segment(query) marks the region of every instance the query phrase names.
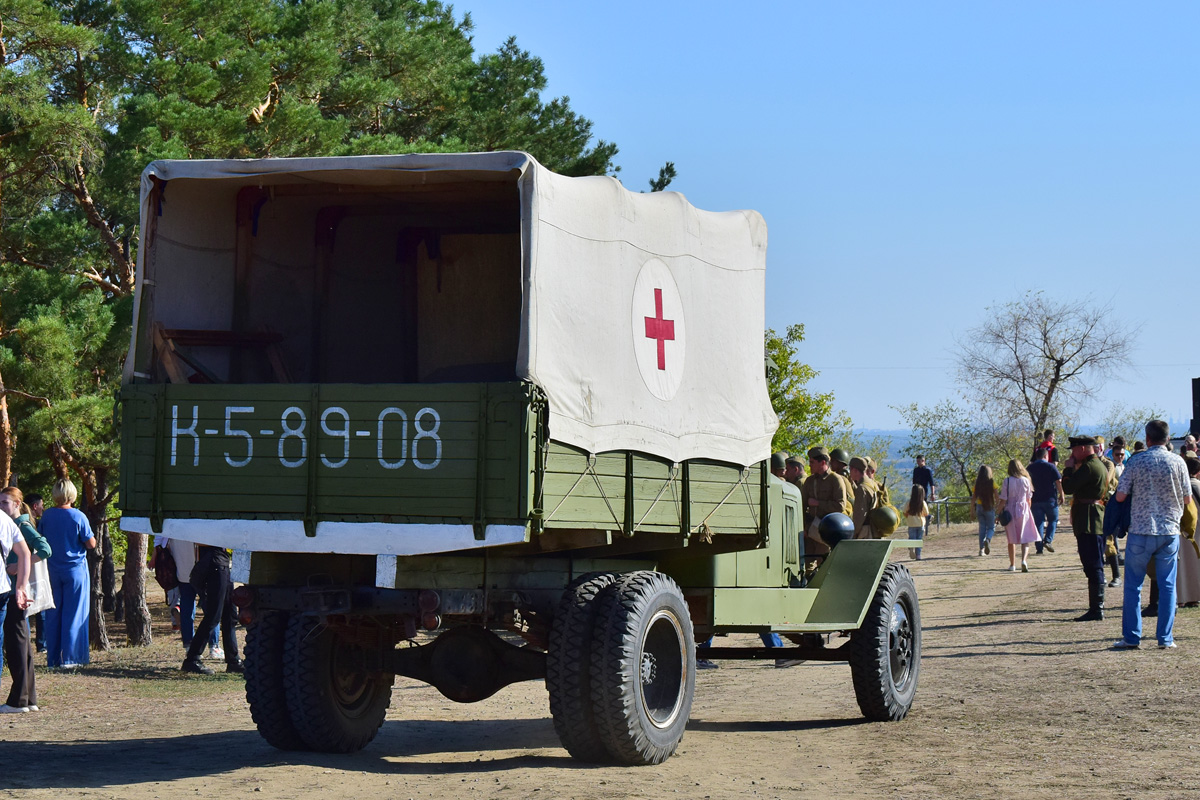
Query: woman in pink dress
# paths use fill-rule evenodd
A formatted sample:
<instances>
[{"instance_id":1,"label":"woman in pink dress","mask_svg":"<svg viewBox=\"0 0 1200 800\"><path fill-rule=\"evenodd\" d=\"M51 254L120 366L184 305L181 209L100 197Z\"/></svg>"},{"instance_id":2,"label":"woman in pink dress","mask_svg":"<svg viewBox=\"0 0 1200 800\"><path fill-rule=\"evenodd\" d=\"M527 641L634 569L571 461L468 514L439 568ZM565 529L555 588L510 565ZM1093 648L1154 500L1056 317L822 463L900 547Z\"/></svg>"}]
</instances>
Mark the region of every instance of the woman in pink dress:
<instances>
[{"instance_id":1,"label":"woman in pink dress","mask_svg":"<svg viewBox=\"0 0 1200 800\"><path fill-rule=\"evenodd\" d=\"M1031 544L1040 539L1031 511L1032 485L1026 469L1017 460L1010 460L1007 471L1008 476L1003 483L999 497L1002 509L1007 510L1012 517L1006 527L1010 564L1008 571L1016 571L1015 558L1015 549L1017 544L1021 544L1021 572L1028 572L1027 561Z\"/></svg>"}]
</instances>

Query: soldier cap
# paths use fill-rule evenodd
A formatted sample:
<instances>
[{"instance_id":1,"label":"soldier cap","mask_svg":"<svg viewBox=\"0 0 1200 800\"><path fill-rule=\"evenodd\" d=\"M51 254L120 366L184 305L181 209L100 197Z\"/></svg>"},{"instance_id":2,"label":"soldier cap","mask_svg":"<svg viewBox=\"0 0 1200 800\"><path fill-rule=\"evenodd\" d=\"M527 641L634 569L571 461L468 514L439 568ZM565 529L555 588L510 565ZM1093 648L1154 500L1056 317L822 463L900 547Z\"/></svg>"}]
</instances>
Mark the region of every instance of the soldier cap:
<instances>
[{"instance_id":1,"label":"soldier cap","mask_svg":"<svg viewBox=\"0 0 1200 800\"><path fill-rule=\"evenodd\" d=\"M856 469L865 472L867 468L867 463L862 457L854 457L850 459L848 466L852 469Z\"/></svg>"},{"instance_id":2,"label":"soldier cap","mask_svg":"<svg viewBox=\"0 0 1200 800\"><path fill-rule=\"evenodd\" d=\"M848 452L841 448L836 448L830 452L830 456L831 460L835 460L847 465L851 459Z\"/></svg>"},{"instance_id":3,"label":"soldier cap","mask_svg":"<svg viewBox=\"0 0 1200 800\"><path fill-rule=\"evenodd\" d=\"M1069 444L1071 448L1087 446L1090 447L1097 444L1095 437L1091 436L1073 436L1069 438Z\"/></svg>"},{"instance_id":4,"label":"soldier cap","mask_svg":"<svg viewBox=\"0 0 1200 800\"><path fill-rule=\"evenodd\" d=\"M867 465L868 469L877 469L877 465L873 458L868 456L864 456L863 458Z\"/></svg>"},{"instance_id":5,"label":"soldier cap","mask_svg":"<svg viewBox=\"0 0 1200 800\"><path fill-rule=\"evenodd\" d=\"M771 471L784 470L788 454L785 452L782 451L771 454Z\"/></svg>"},{"instance_id":6,"label":"soldier cap","mask_svg":"<svg viewBox=\"0 0 1200 800\"><path fill-rule=\"evenodd\" d=\"M810 460L819 460L830 461L830 455L826 448L819 446L810 449L807 454Z\"/></svg>"},{"instance_id":7,"label":"soldier cap","mask_svg":"<svg viewBox=\"0 0 1200 800\"><path fill-rule=\"evenodd\" d=\"M804 462L799 458L795 456L788 456L785 461L787 466L798 466L803 468Z\"/></svg>"}]
</instances>

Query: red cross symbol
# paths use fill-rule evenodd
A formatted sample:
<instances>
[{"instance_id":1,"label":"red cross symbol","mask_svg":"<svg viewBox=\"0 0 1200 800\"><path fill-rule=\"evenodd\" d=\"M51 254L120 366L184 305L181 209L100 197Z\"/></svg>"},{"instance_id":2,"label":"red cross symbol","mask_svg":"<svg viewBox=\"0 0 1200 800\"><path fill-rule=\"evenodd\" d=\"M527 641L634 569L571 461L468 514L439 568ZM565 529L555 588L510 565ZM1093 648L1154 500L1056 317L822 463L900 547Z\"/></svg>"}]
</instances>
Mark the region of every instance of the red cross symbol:
<instances>
[{"instance_id":1,"label":"red cross symbol","mask_svg":"<svg viewBox=\"0 0 1200 800\"><path fill-rule=\"evenodd\" d=\"M659 370L665 370L665 341L674 341L674 320L663 319L663 310L662 289L654 288L656 317L645 317L645 337L657 340L657 366Z\"/></svg>"}]
</instances>

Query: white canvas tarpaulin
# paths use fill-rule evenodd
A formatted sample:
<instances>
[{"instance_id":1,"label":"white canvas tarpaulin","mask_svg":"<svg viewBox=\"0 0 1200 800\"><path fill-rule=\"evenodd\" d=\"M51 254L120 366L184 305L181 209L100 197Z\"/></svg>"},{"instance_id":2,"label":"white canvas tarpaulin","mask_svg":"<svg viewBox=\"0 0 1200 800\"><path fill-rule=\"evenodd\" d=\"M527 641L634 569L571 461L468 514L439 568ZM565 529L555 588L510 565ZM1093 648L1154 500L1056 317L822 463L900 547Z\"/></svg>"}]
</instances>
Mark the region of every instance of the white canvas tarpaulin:
<instances>
[{"instance_id":1,"label":"white canvas tarpaulin","mask_svg":"<svg viewBox=\"0 0 1200 800\"><path fill-rule=\"evenodd\" d=\"M134 348L144 335L145 314L174 327L217 326L223 316L172 324L170 295L164 292L157 307L147 299L146 288L188 278L163 271L196 269L205 257L232 260L234 229L212 215L194 214L172 222L169 239L182 255L167 260L145 252L160 198L153 190L179 180L220 182L226 201L241 187L305 184L392 186L512 181L520 192L522 269L520 338L515 374L540 386L549 397L549 430L553 439L593 452L632 449L676 461L703 457L745 465L767 458L777 421L766 392L763 351L766 226L752 210L716 213L696 210L678 193L633 194L608 177L569 178L550 172L524 152L215 161L160 161L149 165L142 178L142 250L140 254ZM128 382L139 361L132 352L125 369ZM230 285L218 277L208 283Z\"/></svg>"}]
</instances>

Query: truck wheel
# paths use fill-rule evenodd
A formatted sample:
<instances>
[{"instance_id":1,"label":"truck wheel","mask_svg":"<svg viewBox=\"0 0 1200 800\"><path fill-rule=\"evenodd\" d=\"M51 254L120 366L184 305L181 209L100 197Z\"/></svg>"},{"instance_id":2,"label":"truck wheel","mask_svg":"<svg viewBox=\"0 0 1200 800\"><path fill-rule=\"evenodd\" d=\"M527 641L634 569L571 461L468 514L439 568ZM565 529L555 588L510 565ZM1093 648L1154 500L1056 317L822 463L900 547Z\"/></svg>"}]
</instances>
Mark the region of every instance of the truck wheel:
<instances>
[{"instance_id":1,"label":"truck wheel","mask_svg":"<svg viewBox=\"0 0 1200 800\"><path fill-rule=\"evenodd\" d=\"M391 696L392 675L385 673L368 672L363 669L364 657L362 646L350 641L314 617L295 615L290 620L287 628L284 668L284 683L289 710L296 729L309 748L317 752L346 753L358 751L373 739L384 720Z\"/></svg>"},{"instance_id":2,"label":"truck wheel","mask_svg":"<svg viewBox=\"0 0 1200 800\"><path fill-rule=\"evenodd\" d=\"M261 736L272 746L287 751L309 749L295 728L288 708L283 679L285 637L288 624L287 613L279 611L263 611L247 630L244 652L244 671L247 699L253 719Z\"/></svg>"},{"instance_id":3,"label":"truck wheel","mask_svg":"<svg viewBox=\"0 0 1200 800\"><path fill-rule=\"evenodd\" d=\"M864 716L873 721L896 721L905 717L913 703L919 676L921 647L921 625L917 591L911 575L903 565L891 564L886 568L861 627L852 633L849 660L857 701Z\"/></svg>"},{"instance_id":4,"label":"truck wheel","mask_svg":"<svg viewBox=\"0 0 1200 800\"><path fill-rule=\"evenodd\" d=\"M590 669L592 658L592 641L597 611L596 596L617 578L613 573L590 573L575 580L565 589L552 624L546 663L546 684L549 695L551 713L558 736L564 747L576 759L589 762L608 761L610 757L597 731L592 707Z\"/></svg>"},{"instance_id":5,"label":"truck wheel","mask_svg":"<svg viewBox=\"0 0 1200 800\"><path fill-rule=\"evenodd\" d=\"M632 765L660 764L677 750L690 715L695 683L695 644L689 611L679 587L668 576L652 571L636 571L623 575L599 594L590 673L594 717L599 736L613 760Z\"/></svg>"}]
</instances>

